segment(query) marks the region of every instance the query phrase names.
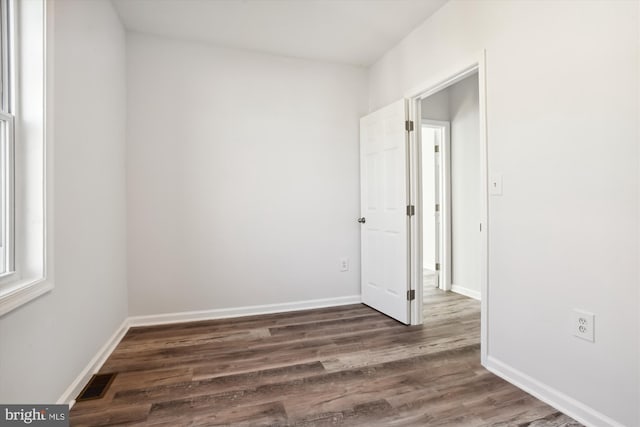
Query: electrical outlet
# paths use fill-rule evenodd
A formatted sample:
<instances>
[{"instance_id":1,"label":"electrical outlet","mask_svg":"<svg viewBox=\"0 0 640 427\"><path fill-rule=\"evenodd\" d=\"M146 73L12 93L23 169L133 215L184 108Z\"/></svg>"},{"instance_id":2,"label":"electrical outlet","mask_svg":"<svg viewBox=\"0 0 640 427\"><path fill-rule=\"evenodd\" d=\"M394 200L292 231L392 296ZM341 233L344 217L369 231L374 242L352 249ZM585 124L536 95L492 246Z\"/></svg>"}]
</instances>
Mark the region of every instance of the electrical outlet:
<instances>
[{"instance_id":1,"label":"electrical outlet","mask_svg":"<svg viewBox=\"0 0 640 427\"><path fill-rule=\"evenodd\" d=\"M573 332L574 336L578 337L591 342L594 342L594 326L595 314L576 309L574 309L573 314Z\"/></svg>"},{"instance_id":2,"label":"electrical outlet","mask_svg":"<svg viewBox=\"0 0 640 427\"><path fill-rule=\"evenodd\" d=\"M340 270L341 272L345 272L349 270L349 259L345 257L340 259Z\"/></svg>"}]
</instances>

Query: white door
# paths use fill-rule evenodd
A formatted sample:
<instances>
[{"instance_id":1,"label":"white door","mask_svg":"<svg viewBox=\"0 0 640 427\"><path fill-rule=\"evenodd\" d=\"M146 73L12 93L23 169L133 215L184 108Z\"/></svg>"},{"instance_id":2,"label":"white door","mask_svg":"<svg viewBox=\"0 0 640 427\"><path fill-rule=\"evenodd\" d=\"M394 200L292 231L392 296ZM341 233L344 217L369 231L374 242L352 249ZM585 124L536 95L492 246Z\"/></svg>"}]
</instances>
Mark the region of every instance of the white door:
<instances>
[{"instance_id":1,"label":"white door","mask_svg":"<svg viewBox=\"0 0 640 427\"><path fill-rule=\"evenodd\" d=\"M360 120L361 205L361 241L362 263L362 301L373 308L405 324L409 324L410 314L408 262L408 230L409 222L407 214L408 189L407 185L408 141L405 123L407 117L405 100L403 99L366 116Z\"/></svg>"}]
</instances>

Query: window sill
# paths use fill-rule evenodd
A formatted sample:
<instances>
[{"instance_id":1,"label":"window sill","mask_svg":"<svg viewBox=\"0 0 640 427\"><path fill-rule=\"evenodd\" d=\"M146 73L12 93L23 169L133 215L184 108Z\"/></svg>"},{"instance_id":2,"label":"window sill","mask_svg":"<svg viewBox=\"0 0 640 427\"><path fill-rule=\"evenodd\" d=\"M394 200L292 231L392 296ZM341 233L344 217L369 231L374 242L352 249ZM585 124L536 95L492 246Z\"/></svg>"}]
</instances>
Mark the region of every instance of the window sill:
<instances>
[{"instance_id":1,"label":"window sill","mask_svg":"<svg viewBox=\"0 0 640 427\"><path fill-rule=\"evenodd\" d=\"M42 278L38 279L29 279L18 282L4 290L0 292L0 316L1 316L27 303L52 290L54 286L53 283Z\"/></svg>"},{"instance_id":2,"label":"window sill","mask_svg":"<svg viewBox=\"0 0 640 427\"><path fill-rule=\"evenodd\" d=\"M16 272L14 271L10 271L5 273L0 274L0 286L11 281L11 280L15 280L14 275L15 277ZM0 294L0 298L1 298L3 294L1 291Z\"/></svg>"}]
</instances>

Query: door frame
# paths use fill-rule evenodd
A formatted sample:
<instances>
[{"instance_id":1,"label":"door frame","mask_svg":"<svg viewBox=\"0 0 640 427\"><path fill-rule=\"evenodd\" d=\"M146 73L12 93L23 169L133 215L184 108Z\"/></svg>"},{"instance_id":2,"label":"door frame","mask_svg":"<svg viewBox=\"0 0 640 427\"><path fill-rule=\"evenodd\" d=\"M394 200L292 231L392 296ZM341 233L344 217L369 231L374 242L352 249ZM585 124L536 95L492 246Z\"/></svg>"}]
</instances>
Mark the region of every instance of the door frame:
<instances>
[{"instance_id":1,"label":"door frame","mask_svg":"<svg viewBox=\"0 0 640 427\"><path fill-rule=\"evenodd\" d=\"M486 91L486 51L482 50L479 54L474 55L461 65L444 74L430 79L406 93L405 98L409 99L409 118L417 124L421 123L420 110L421 100L442 90L476 73L478 74L479 94L480 190L480 210L479 214L480 250L481 320L481 364L486 365L488 350L488 337L489 333L488 322L489 297L488 236L488 159ZM410 132L409 150L411 162L409 172L410 204L416 205L416 215L410 218L410 289L415 290L416 298L411 303L411 325L423 324L422 237L421 186L420 177L420 132Z\"/></svg>"},{"instance_id":2,"label":"door frame","mask_svg":"<svg viewBox=\"0 0 640 427\"><path fill-rule=\"evenodd\" d=\"M440 166L438 175L439 199L439 225L437 230L438 238L438 245L437 252L440 269L438 275L439 280L438 288L447 291L451 290L451 221L450 217L451 211L451 149L450 140L451 130L449 121L426 119L420 119L420 131L416 137L417 159L419 163L415 169L421 187L417 194L416 202L418 221L421 231L424 231L424 215L422 195L423 174L421 165L423 147L421 129L425 125L444 129L444 137L439 146ZM422 254L424 239L421 233L418 244ZM417 115L421 118L420 104L419 102Z\"/></svg>"}]
</instances>

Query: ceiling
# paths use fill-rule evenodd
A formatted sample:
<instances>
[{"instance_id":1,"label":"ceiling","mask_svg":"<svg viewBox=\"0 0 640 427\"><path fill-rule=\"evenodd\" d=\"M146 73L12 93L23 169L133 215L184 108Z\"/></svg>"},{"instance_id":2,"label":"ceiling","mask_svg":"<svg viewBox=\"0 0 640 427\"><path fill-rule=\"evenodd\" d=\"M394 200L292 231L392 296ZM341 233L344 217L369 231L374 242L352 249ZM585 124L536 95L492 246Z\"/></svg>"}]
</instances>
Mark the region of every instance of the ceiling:
<instances>
[{"instance_id":1,"label":"ceiling","mask_svg":"<svg viewBox=\"0 0 640 427\"><path fill-rule=\"evenodd\" d=\"M293 57L343 63L361 66L369 66L443 5L448 0L112 0L127 30L213 44L219 46L246 49Z\"/></svg>"}]
</instances>

